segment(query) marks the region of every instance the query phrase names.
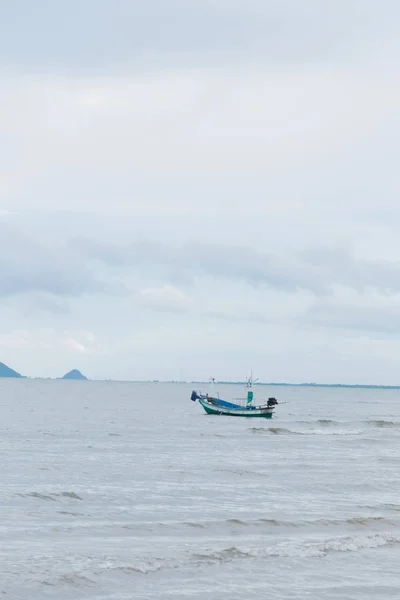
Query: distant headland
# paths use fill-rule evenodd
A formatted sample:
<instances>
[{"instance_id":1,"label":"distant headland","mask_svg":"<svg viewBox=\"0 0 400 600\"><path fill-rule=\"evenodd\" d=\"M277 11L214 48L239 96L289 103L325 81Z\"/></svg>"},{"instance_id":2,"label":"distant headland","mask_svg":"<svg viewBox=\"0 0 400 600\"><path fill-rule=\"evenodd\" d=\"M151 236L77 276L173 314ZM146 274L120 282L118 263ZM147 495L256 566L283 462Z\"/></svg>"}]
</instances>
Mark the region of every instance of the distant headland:
<instances>
[{"instance_id":1,"label":"distant headland","mask_svg":"<svg viewBox=\"0 0 400 600\"><path fill-rule=\"evenodd\" d=\"M333 383L322 383L310 382L298 383L276 382L263 382L259 381L254 383L254 386L286 387L304 387L327 388L348 388L371 389L400 389L400 385L368 384L355 384ZM221 385L246 385L246 381L218 381L217 383ZM195 384L209 385L209 381L193 381L189 383ZM184 384L189 382L180 382Z\"/></svg>"},{"instance_id":2,"label":"distant headland","mask_svg":"<svg viewBox=\"0 0 400 600\"><path fill-rule=\"evenodd\" d=\"M0 363L0 378L27 378L26 376L22 375L1 362ZM58 379L73 380L87 380L87 377L84 375L77 369L73 369L65 374L64 376Z\"/></svg>"},{"instance_id":3,"label":"distant headland","mask_svg":"<svg viewBox=\"0 0 400 600\"><path fill-rule=\"evenodd\" d=\"M10 368L6 365L4 363L0 362L0 377L7 378L24 378L21 374Z\"/></svg>"}]
</instances>

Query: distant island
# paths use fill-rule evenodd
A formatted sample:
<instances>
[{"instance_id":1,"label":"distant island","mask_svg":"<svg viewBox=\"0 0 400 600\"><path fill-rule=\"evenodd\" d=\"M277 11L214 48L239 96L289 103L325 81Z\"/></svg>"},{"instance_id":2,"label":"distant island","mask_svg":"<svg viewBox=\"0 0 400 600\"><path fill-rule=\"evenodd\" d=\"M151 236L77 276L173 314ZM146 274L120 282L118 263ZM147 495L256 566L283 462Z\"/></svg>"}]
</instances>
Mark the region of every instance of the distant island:
<instances>
[{"instance_id":1,"label":"distant island","mask_svg":"<svg viewBox=\"0 0 400 600\"><path fill-rule=\"evenodd\" d=\"M0 378L26 378L26 376L22 375L1 362L0 363ZM62 377L57 379L74 380L87 380L87 377L78 370L74 369L67 373Z\"/></svg>"},{"instance_id":2,"label":"distant island","mask_svg":"<svg viewBox=\"0 0 400 600\"><path fill-rule=\"evenodd\" d=\"M87 380L87 377L82 374L79 370L73 369L64 375L61 379L68 380Z\"/></svg>"},{"instance_id":3,"label":"distant island","mask_svg":"<svg viewBox=\"0 0 400 600\"><path fill-rule=\"evenodd\" d=\"M6 365L4 363L0 362L0 377L7 378L24 378L21 374L10 368Z\"/></svg>"}]
</instances>

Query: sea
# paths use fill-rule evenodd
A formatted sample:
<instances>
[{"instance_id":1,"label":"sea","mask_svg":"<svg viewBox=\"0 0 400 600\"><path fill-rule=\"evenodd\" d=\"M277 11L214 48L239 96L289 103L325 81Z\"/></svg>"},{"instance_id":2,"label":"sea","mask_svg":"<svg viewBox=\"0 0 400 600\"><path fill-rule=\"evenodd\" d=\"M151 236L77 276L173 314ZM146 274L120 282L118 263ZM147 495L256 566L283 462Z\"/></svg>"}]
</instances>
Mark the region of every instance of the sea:
<instances>
[{"instance_id":1,"label":"sea","mask_svg":"<svg viewBox=\"0 0 400 600\"><path fill-rule=\"evenodd\" d=\"M200 405L190 401L191 384L24 380L0 380L0 597L6 600L263 600L366 600L399 599L400 590L400 390L255 386L256 401L274 396L280 401L272 420L207 416ZM242 397L246 391L238 384L216 387L222 398Z\"/></svg>"}]
</instances>

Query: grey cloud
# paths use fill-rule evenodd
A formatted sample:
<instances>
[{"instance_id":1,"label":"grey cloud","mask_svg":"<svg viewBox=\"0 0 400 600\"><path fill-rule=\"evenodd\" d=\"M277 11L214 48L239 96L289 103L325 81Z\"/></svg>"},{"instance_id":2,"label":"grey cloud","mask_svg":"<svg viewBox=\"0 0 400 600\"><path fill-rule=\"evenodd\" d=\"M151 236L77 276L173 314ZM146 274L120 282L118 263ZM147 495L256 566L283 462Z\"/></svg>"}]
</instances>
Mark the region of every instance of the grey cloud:
<instances>
[{"instance_id":1,"label":"grey cloud","mask_svg":"<svg viewBox=\"0 0 400 600\"><path fill-rule=\"evenodd\" d=\"M82 263L77 255L61 247L57 247L52 243L46 247L46 243L35 240L16 228L4 223L0 223L0 297L33 292L48 293L57 296L78 296L84 293L100 292L106 287L97 281L92 272ZM39 301L50 307L49 302L44 294Z\"/></svg>"},{"instance_id":2,"label":"grey cloud","mask_svg":"<svg viewBox=\"0 0 400 600\"><path fill-rule=\"evenodd\" d=\"M147 306L153 311L178 315L188 315L192 317L204 317L220 321L225 321L231 323L254 323L262 325L268 325L274 323L273 319L265 317L264 315L245 311L235 312L226 310L225 312L216 310L206 309L199 308L195 310L191 310L190 307L174 307L166 305L161 305L159 306Z\"/></svg>"},{"instance_id":3,"label":"grey cloud","mask_svg":"<svg viewBox=\"0 0 400 600\"><path fill-rule=\"evenodd\" d=\"M381 334L388 336L392 335L398 337L400 330L400 305L397 307L380 307L345 305L321 302L316 304L297 320L300 324L305 325L347 330L374 336Z\"/></svg>"},{"instance_id":4,"label":"grey cloud","mask_svg":"<svg viewBox=\"0 0 400 600\"><path fill-rule=\"evenodd\" d=\"M298 262L296 258L282 258L269 254L258 252L245 247L192 243L177 247L161 243L148 241L136 242L127 247L122 247L89 240L79 239L72 243L90 259L96 259L112 267L133 267L139 269L144 278L154 277L171 283L191 283L195 277L207 276L235 280L241 280L256 286L267 286L292 293L298 290L310 290L317 294L329 293L329 289L319 276L319 269Z\"/></svg>"},{"instance_id":5,"label":"grey cloud","mask_svg":"<svg viewBox=\"0 0 400 600\"><path fill-rule=\"evenodd\" d=\"M50 292L40 291L25 291L27 292L12 294L1 298L3 307L5 305L15 310L20 314L23 314L25 318L35 318L44 313L48 323L50 313L56 319L68 315L70 312L68 297L64 296L55 295Z\"/></svg>"},{"instance_id":6,"label":"grey cloud","mask_svg":"<svg viewBox=\"0 0 400 600\"><path fill-rule=\"evenodd\" d=\"M312 248L299 254L283 255L263 253L244 247L211 244L189 243L179 247L152 241L135 242L126 247L103 243L92 240L79 239L72 243L89 259L96 259L112 267L129 267L139 269L142 277L154 277L170 283L190 283L197 277L206 276L231 280L241 280L255 286L266 286L290 293L300 290L308 291L320 296L333 294L336 286L343 286L363 293L373 289L382 294L392 294L400 291L400 262L364 260L355 258L349 251L329 248Z\"/></svg>"},{"instance_id":7,"label":"grey cloud","mask_svg":"<svg viewBox=\"0 0 400 600\"><path fill-rule=\"evenodd\" d=\"M324 276L333 282L356 290L361 293L368 291L369 288L377 290L383 294L389 294L400 292L400 261L376 260L367 260L354 257L348 249L328 248L318 247L320 248L312 248L303 253L303 257L306 263L313 266L315 268L320 269Z\"/></svg>"},{"instance_id":8,"label":"grey cloud","mask_svg":"<svg viewBox=\"0 0 400 600\"><path fill-rule=\"evenodd\" d=\"M320 300L304 318L306 322L340 324L341 313L331 300L341 287L364 294L373 290L382 295L392 295L400 292L400 262L364 260L356 258L348 249L315 247L303 252L286 254L261 252L244 247L192 242L180 246L149 240L135 241L126 247L93 239L75 238L64 244L47 237L43 228L41 239L31 237L9 224L0 222L0 298L17 294L37 294L31 298L44 310L65 311L65 304L54 303L51 297L65 298L89 294L126 294L125 276L136 275L136 286L144 286L155 281L179 285L191 285L204 278L246 283L255 287L268 288L291 294L303 291L313 294ZM247 314L246 320L264 320L263 314ZM355 310L347 324L357 323Z\"/></svg>"},{"instance_id":9,"label":"grey cloud","mask_svg":"<svg viewBox=\"0 0 400 600\"><path fill-rule=\"evenodd\" d=\"M204 310L201 314L207 317L219 320L225 320L231 322L241 322L261 324L262 325L273 324L274 320L263 315L248 311L242 311L234 313L226 311L226 312L219 311L213 310Z\"/></svg>"},{"instance_id":10,"label":"grey cloud","mask_svg":"<svg viewBox=\"0 0 400 600\"><path fill-rule=\"evenodd\" d=\"M193 2L182 0L77 0L62 3L48 0L15 0L2 4L0 18L0 52L3 64L29 69L34 68L77 70L89 68L112 71L155 66L217 66L251 61L271 64L296 63L300 61L343 60L350 61L361 49L372 48L376 37L383 39L395 34L400 14L398 3L388 0L383 7L372 0L338 0L330 3L317 0L208 0Z\"/></svg>"}]
</instances>

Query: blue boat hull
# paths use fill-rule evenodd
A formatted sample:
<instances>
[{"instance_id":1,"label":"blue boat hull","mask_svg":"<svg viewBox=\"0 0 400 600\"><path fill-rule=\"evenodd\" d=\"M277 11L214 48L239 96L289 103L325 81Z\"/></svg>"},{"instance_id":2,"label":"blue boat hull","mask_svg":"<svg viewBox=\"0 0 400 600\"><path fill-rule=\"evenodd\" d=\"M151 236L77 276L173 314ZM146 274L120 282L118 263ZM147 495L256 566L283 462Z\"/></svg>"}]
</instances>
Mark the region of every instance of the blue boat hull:
<instances>
[{"instance_id":1,"label":"blue boat hull","mask_svg":"<svg viewBox=\"0 0 400 600\"><path fill-rule=\"evenodd\" d=\"M219 398L204 397L200 397L199 401L207 414L253 418L272 418L274 407L268 407L267 405L261 406L253 406L245 407L217 399Z\"/></svg>"}]
</instances>

